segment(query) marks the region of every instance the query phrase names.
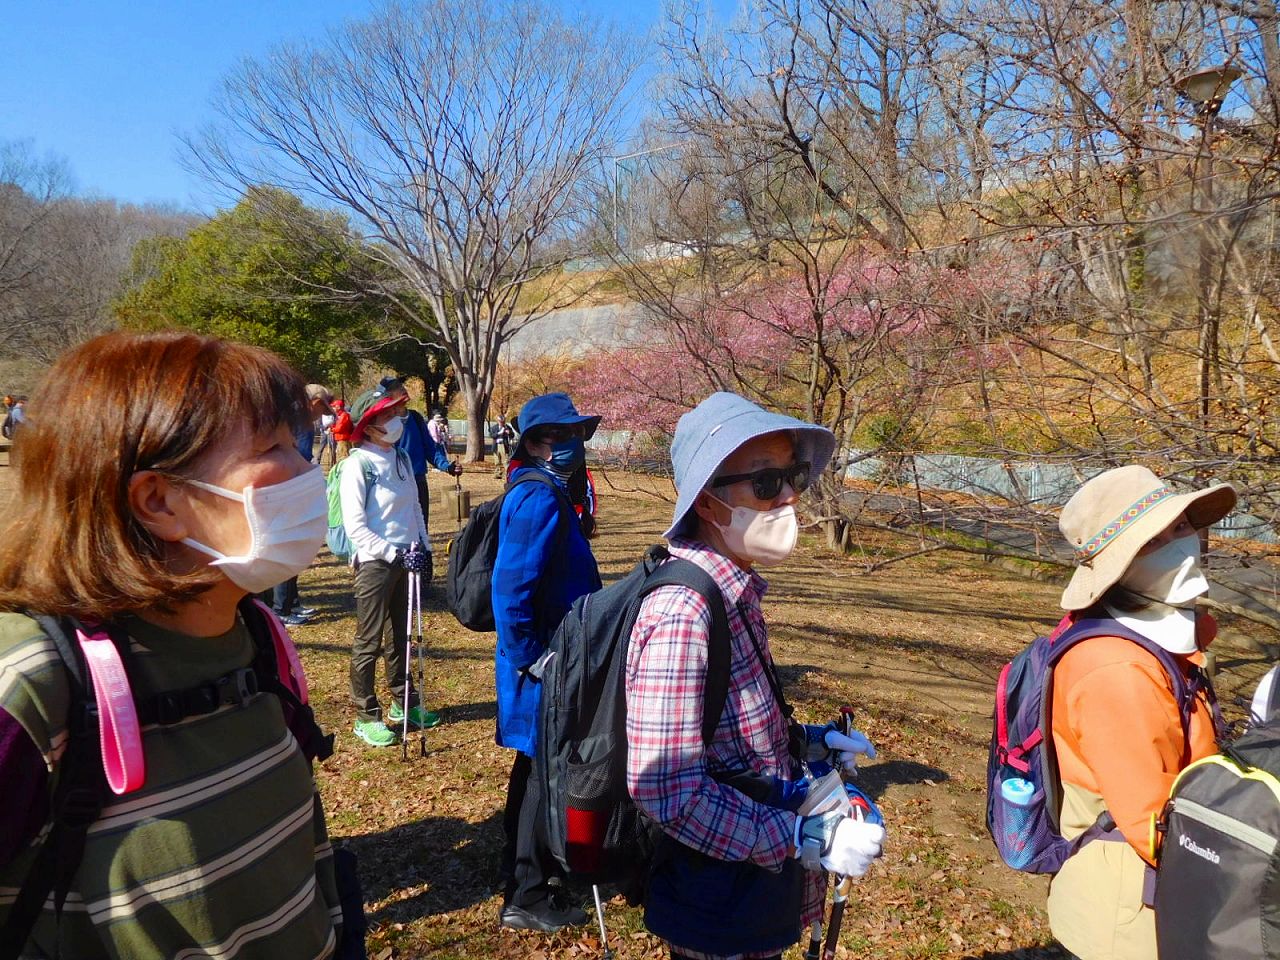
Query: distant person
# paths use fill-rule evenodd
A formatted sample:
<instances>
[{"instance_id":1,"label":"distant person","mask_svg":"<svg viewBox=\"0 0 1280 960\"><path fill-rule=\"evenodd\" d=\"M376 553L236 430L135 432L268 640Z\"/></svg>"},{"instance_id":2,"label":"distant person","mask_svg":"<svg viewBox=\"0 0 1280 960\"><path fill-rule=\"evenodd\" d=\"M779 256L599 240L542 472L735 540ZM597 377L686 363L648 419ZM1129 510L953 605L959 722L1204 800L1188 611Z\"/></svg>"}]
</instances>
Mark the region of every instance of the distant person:
<instances>
[{"instance_id":1,"label":"distant person","mask_svg":"<svg viewBox=\"0 0 1280 960\"><path fill-rule=\"evenodd\" d=\"M425 523L429 526L430 493L426 476L431 465L452 476L460 476L463 471L459 463L449 461L447 448L436 443L428 429L426 421L419 412L406 407L404 429L396 445L408 455L412 467L420 506ZM379 385L391 395L401 396L407 401L409 397L407 390L399 379L386 376ZM432 555L428 544L426 580L432 579L433 573Z\"/></svg>"},{"instance_id":2,"label":"distant person","mask_svg":"<svg viewBox=\"0 0 1280 960\"><path fill-rule=\"evenodd\" d=\"M0 426L0 432L6 439L13 439L21 427L25 424L27 420L25 407L27 402L27 396L19 396L14 401L8 412L4 421Z\"/></svg>"},{"instance_id":3,"label":"distant person","mask_svg":"<svg viewBox=\"0 0 1280 960\"><path fill-rule=\"evenodd\" d=\"M351 448L352 422L343 399L335 399L331 405L335 412L335 420L330 432L336 446L335 462L340 462L348 456Z\"/></svg>"},{"instance_id":4,"label":"distant person","mask_svg":"<svg viewBox=\"0 0 1280 960\"><path fill-rule=\"evenodd\" d=\"M1153 960L1157 955L1154 911L1144 904L1144 881L1156 863L1151 821L1163 808L1177 774L1192 762L1217 752L1211 687L1203 671L1205 650L1216 634L1216 622L1195 603L1210 588L1202 567L1200 532L1229 514L1237 499L1233 488L1222 483L1200 491L1178 493L1144 466L1132 465L1106 471L1084 483L1063 508L1058 526L1075 553L1077 566L1060 602L1072 620L1113 620L1119 635L1091 637L1070 648L1058 662L1053 675L1051 726L1062 789L1060 820L1063 837L1076 839L1108 812L1116 828L1069 857L1049 885L1048 912L1052 934L1080 960ZM1184 713L1175 697L1169 674L1156 655L1118 632L1136 633L1172 656L1192 692Z\"/></svg>"},{"instance_id":5,"label":"distant person","mask_svg":"<svg viewBox=\"0 0 1280 960\"><path fill-rule=\"evenodd\" d=\"M490 427L490 435L494 442L495 464L494 478L501 478L505 475L506 465L510 459L515 436L515 431L508 422L505 413L499 415L498 420Z\"/></svg>"},{"instance_id":6,"label":"distant person","mask_svg":"<svg viewBox=\"0 0 1280 960\"><path fill-rule=\"evenodd\" d=\"M440 715L421 706L420 694L406 678L407 610L407 573L402 562L405 554L415 545L430 551L430 543L408 454L396 446L404 429L407 392L384 383L360 395L352 407L354 449L350 458L360 461L343 467L340 484L343 523L353 548L354 588L356 607L356 632L353 640L350 673L350 694L357 711L353 734L371 747L390 747L400 741L395 729L405 721L404 702L408 683L408 726L418 730L439 725ZM376 666L380 656L385 664L386 681L392 695L389 711L384 714L375 689Z\"/></svg>"},{"instance_id":7,"label":"distant person","mask_svg":"<svg viewBox=\"0 0 1280 960\"><path fill-rule=\"evenodd\" d=\"M295 434L295 441L299 454L312 463L317 463L314 446L316 425L322 416L333 413L331 405L332 393L322 385L313 383L306 386L305 390L308 401L308 411L312 418L304 427L300 425ZM318 611L314 608L303 606L300 601L297 576L294 576L274 587L271 604L273 609L287 625L298 626L306 624Z\"/></svg>"},{"instance_id":8,"label":"distant person","mask_svg":"<svg viewBox=\"0 0 1280 960\"><path fill-rule=\"evenodd\" d=\"M325 537L324 479L297 451L293 433L312 422L302 381L278 356L261 349L193 334L113 332L61 355L39 388L24 445L8 528L0 544L0 632L0 782L4 792L0 868L0 929L12 917L14 894L28 879L73 749L81 758L86 735L98 747L98 724L72 726L69 674L34 613L107 626L118 638L136 710L155 712L139 726L142 782L99 812L84 837L83 855L63 846L72 868L59 921L51 904L39 911L23 957L148 958L216 955L251 960L332 956L343 933L334 858L309 760L304 711L253 682L262 634L245 618L264 614L245 598L310 565ZM112 746L136 741L122 725Z\"/></svg>"},{"instance_id":9,"label":"distant person","mask_svg":"<svg viewBox=\"0 0 1280 960\"><path fill-rule=\"evenodd\" d=\"M329 465L331 466L336 463L336 446L332 434L332 428L336 420L336 410L335 412L322 414L319 421L320 433L320 451L317 457L318 462L323 463L325 451L329 453Z\"/></svg>"},{"instance_id":10,"label":"distant person","mask_svg":"<svg viewBox=\"0 0 1280 960\"><path fill-rule=\"evenodd\" d=\"M540 838L540 790L528 788L537 747L536 736L540 683L530 672L546 652L551 635L576 598L600 588L601 582L591 547L578 525L562 519L568 502L567 479L578 467L579 440L594 433L600 418L579 414L567 394L555 393L529 399L519 414L522 431L516 455L523 465L511 479L537 470L551 482L523 482L503 500L491 594L497 635L495 666L498 717L496 743L516 752L509 780L503 820L505 839L500 868L504 883L504 902L499 921L506 927L549 931L586 922L586 913L566 900L556 867Z\"/></svg>"},{"instance_id":11,"label":"distant person","mask_svg":"<svg viewBox=\"0 0 1280 960\"><path fill-rule=\"evenodd\" d=\"M448 453L451 442L451 437L447 420L441 411L435 411L428 425L428 429L434 442Z\"/></svg>"}]
</instances>

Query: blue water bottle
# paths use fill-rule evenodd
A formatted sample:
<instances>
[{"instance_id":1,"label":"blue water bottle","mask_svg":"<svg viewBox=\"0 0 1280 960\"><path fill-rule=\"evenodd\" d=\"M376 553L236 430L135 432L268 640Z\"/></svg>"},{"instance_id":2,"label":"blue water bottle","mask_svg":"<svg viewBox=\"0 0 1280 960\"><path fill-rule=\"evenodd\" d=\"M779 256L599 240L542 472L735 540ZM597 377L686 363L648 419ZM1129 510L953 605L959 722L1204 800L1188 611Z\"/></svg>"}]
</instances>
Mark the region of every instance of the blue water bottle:
<instances>
[{"instance_id":1,"label":"blue water bottle","mask_svg":"<svg viewBox=\"0 0 1280 960\"><path fill-rule=\"evenodd\" d=\"M1014 869L1021 869L1029 864L1032 857L1032 811L1028 809L1035 791L1034 784L1023 778L1014 777L1001 781L1001 795L1005 805L1003 854L1007 864Z\"/></svg>"}]
</instances>

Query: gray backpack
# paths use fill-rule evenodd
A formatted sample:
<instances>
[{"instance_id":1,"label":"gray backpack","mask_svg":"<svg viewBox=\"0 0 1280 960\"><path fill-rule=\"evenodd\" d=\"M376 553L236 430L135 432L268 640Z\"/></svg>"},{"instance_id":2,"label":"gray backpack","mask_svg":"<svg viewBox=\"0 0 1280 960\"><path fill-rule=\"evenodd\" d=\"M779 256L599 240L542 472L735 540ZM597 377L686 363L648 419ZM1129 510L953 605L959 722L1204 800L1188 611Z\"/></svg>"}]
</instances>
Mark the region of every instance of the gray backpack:
<instances>
[{"instance_id":1,"label":"gray backpack","mask_svg":"<svg viewBox=\"0 0 1280 960\"><path fill-rule=\"evenodd\" d=\"M1154 903L1159 957L1165 960L1280 960L1280 687L1272 689L1269 707L1248 730L1220 753L1193 763L1178 776L1157 827L1164 834Z\"/></svg>"}]
</instances>

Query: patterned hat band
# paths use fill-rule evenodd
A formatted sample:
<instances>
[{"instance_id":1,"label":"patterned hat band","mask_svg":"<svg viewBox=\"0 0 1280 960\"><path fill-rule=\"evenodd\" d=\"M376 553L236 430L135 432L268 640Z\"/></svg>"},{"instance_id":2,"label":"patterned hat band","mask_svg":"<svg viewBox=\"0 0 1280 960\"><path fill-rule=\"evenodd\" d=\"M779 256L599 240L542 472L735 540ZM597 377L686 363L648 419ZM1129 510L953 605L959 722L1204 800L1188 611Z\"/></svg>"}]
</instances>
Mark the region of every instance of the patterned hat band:
<instances>
[{"instance_id":1,"label":"patterned hat band","mask_svg":"<svg viewBox=\"0 0 1280 960\"><path fill-rule=\"evenodd\" d=\"M1128 526L1161 501L1173 495L1174 491L1167 486L1160 486L1134 503L1108 524L1091 539L1075 550L1076 558L1083 563L1091 561L1099 552Z\"/></svg>"}]
</instances>

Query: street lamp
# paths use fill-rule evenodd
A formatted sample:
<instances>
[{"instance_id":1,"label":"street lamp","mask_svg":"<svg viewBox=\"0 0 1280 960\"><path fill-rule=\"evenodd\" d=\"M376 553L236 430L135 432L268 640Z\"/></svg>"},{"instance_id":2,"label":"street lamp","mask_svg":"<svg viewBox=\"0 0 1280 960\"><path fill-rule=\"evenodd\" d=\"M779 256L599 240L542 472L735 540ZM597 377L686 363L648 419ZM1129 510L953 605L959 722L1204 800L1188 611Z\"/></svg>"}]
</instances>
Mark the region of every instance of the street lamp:
<instances>
[{"instance_id":1,"label":"street lamp","mask_svg":"<svg viewBox=\"0 0 1280 960\"><path fill-rule=\"evenodd\" d=\"M692 141L687 140L661 145L646 149L612 157L613 163L613 223L615 239L615 246L620 247L619 220L619 171L622 161L633 159L652 154L667 151L687 144Z\"/></svg>"},{"instance_id":2,"label":"street lamp","mask_svg":"<svg viewBox=\"0 0 1280 960\"><path fill-rule=\"evenodd\" d=\"M1199 384L1200 445L1204 461L1208 462L1212 456L1210 404L1211 388L1217 369L1220 313L1216 303L1218 298L1214 278L1214 250L1217 246L1218 222L1214 216L1211 130L1231 85L1242 75L1242 71L1228 63L1187 74L1175 81L1174 88L1182 96L1195 105L1197 121L1201 127L1192 180L1192 212L1198 208L1202 192L1206 215L1202 220L1198 241L1198 261L1196 297L1199 340L1198 374ZM1208 529L1200 532L1202 553L1208 550ZM1203 469L1197 471L1197 477L1202 483L1206 478Z\"/></svg>"},{"instance_id":3,"label":"street lamp","mask_svg":"<svg viewBox=\"0 0 1280 960\"><path fill-rule=\"evenodd\" d=\"M1197 115L1207 118L1211 121L1220 111L1223 101L1232 83L1244 74L1241 70L1230 64L1226 63L1185 75L1175 81L1174 88L1181 95L1196 105Z\"/></svg>"}]
</instances>

